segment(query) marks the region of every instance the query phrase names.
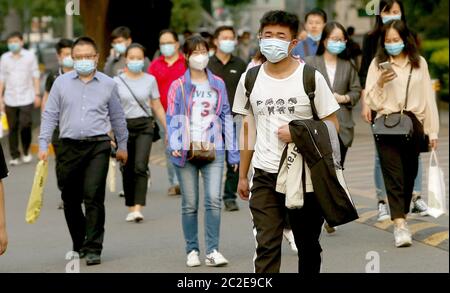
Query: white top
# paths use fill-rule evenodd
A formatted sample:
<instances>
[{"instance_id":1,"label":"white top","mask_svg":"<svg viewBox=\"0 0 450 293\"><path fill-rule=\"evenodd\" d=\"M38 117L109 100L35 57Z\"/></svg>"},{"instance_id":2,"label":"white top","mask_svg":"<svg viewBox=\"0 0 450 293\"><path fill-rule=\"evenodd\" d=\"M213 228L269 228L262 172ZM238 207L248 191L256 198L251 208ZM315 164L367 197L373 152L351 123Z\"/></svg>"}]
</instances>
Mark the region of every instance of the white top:
<instances>
[{"instance_id":1,"label":"white top","mask_svg":"<svg viewBox=\"0 0 450 293\"><path fill-rule=\"evenodd\" d=\"M14 107L24 106L32 104L34 101L35 95L33 79L38 78L40 75L36 56L31 52L25 49L21 49L19 53L19 58L14 58L12 52L5 53L1 56L0 63L0 79L4 84L5 88L4 97L4 101L7 106Z\"/></svg>"},{"instance_id":2,"label":"white top","mask_svg":"<svg viewBox=\"0 0 450 293\"><path fill-rule=\"evenodd\" d=\"M326 62L325 62L327 73L330 83L330 87L333 88L335 79L337 64L330 64Z\"/></svg>"},{"instance_id":3,"label":"white top","mask_svg":"<svg viewBox=\"0 0 450 293\"><path fill-rule=\"evenodd\" d=\"M146 73L139 79L130 79L124 73L120 75L125 81L133 92L137 99L139 100L140 104L146 108L148 113L146 113L136 101L133 97L130 91L120 78L117 75L114 79L118 85L118 91L120 99L121 104L125 113L126 118L128 119L144 117L149 117L148 112L152 116L152 111L149 102L152 99L159 99L160 96L156 80L154 76Z\"/></svg>"},{"instance_id":4,"label":"white top","mask_svg":"<svg viewBox=\"0 0 450 293\"><path fill-rule=\"evenodd\" d=\"M408 58L403 64L398 64L391 58L392 66L398 77L389 82L382 88L379 87L377 81L382 72L378 67L376 59L373 60L368 71L364 101L371 109L377 111L377 118L381 115L389 114L401 111L405 104L406 92L407 83L411 67L410 63ZM408 101L406 110L414 113L419 121L423 123L425 133L429 135L430 139L438 139L439 129L439 114L428 68L428 64L424 58L420 56L420 68L414 69L412 73L410 84Z\"/></svg>"},{"instance_id":5,"label":"white top","mask_svg":"<svg viewBox=\"0 0 450 293\"><path fill-rule=\"evenodd\" d=\"M215 116L218 99L218 95L216 91L210 87L209 82L206 81L201 83L192 82L196 86L195 91L193 95L193 106L190 115L191 122L190 123L190 135L191 141L209 141L209 137L207 132L214 120Z\"/></svg>"},{"instance_id":6,"label":"white top","mask_svg":"<svg viewBox=\"0 0 450 293\"><path fill-rule=\"evenodd\" d=\"M278 139L277 132L278 128L289 123L293 120L308 119L312 119L313 117L309 99L303 87L303 69L305 65L302 63L292 75L284 79L276 79L267 75L263 66L262 66L255 83L250 99L251 105L251 109L247 110L244 108L247 100L245 93L245 74L242 75L237 88L233 108L233 112L244 115L254 115L257 131L255 150L252 161L254 167L270 173L277 173L281 157L285 144ZM316 71L315 77L316 83L316 89L315 104L320 120L339 110L339 106L323 75Z\"/></svg>"}]
</instances>

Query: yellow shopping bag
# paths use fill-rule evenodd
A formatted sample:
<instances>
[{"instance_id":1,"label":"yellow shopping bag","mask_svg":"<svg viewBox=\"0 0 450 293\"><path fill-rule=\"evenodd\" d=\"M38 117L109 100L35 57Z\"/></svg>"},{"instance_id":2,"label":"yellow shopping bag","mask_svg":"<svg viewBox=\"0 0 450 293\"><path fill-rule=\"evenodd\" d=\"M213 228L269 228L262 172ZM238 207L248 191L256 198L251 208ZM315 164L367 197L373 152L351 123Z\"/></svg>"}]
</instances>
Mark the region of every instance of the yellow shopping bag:
<instances>
[{"instance_id":1,"label":"yellow shopping bag","mask_svg":"<svg viewBox=\"0 0 450 293\"><path fill-rule=\"evenodd\" d=\"M9 129L9 127L6 114L3 111L0 115L1 115L1 126L3 130L3 132L7 132Z\"/></svg>"},{"instance_id":2,"label":"yellow shopping bag","mask_svg":"<svg viewBox=\"0 0 450 293\"><path fill-rule=\"evenodd\" d=\"M39 217L42 205L44 188L47 180L48 172L48 161L39 161L36 167L34 179L32 189L30 195L26 212L26 216L25 219L27 223L34 223L37 219Z\"/></svg>"}]
</instances>

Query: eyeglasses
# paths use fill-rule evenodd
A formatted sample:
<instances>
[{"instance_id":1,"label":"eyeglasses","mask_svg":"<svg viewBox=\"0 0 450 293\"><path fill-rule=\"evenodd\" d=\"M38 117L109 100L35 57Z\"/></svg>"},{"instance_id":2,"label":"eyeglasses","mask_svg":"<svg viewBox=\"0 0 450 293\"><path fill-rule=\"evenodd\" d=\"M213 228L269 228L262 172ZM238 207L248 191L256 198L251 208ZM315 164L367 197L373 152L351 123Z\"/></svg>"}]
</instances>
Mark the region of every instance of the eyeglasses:
<instances>
[{"instance_id":1,"label":"eyeglasses","mask_svg":"<svg viewBox=\"0 0 450 293\"><path fill-rule=\"evenodd\" d=\"M331 37L328 39L336 42L342 42L346 43L347 41L347 40L340 38L335 37Z\"/></svg>"},{"instance_id":2,"label":"eyeglasses","mask_svg":"<svg viewBox=\"0 0 450 293\"><path fill-rule=\"evenodd\" d=\"M81 55L73 56L73 60L76 61L85 59L92 60L96 58L97 56L97 54L93 55Z\"/></svg>"}]
</instances>

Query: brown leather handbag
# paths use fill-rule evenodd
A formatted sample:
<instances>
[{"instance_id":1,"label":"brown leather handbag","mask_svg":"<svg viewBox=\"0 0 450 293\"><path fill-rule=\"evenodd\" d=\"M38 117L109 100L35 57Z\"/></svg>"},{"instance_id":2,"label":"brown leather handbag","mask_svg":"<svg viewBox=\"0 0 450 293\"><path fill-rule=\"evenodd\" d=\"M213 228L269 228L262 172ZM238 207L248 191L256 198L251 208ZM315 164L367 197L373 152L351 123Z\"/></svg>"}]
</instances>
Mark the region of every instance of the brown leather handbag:
<instances>
[{"instance_id":1,"label":"brown leather handbag","mask_svg":"<svg viewBox=\"0 0 450 293\"><path fill-rule=\"evenodd\" d=\"M208 163L214 161L216 157L216 151L214 143L207 141L190 141L190 148L187 155L187 160L193 163ZM182 95L184 101L186 101L183 82L179 79L181 87ZM185 107L186 111L185 115L189 115L187 110L188 104L187 106L185 102ZM190 138L190 132L189 135Z\"/></svg>"}]
</instances>

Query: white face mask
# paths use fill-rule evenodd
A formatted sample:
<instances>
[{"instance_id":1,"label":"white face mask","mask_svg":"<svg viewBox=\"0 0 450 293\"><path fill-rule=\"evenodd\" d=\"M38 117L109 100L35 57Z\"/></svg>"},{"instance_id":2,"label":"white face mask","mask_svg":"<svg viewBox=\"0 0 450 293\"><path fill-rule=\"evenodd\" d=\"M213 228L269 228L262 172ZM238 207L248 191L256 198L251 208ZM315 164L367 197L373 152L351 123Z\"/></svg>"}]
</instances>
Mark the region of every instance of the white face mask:
<instances>
[{"instance_id":1,"label":"white face mask","mask_svg":"<svg viewBox=\"0 0 450 293\"><path fill-rule=\"evenodd\" d=\"M189 61L189 66L194 69L199 70L204 70L207 66L209 61L209 57L208 54L198 54L200 55L190 56Z\"/></svg>"},{"instance_id":2,"label":"white face mask","mask_svg":"<svg viewBox=\"0 0 450 293\"><path fill-rule=\"evenodd\" d=\"M260 44L260 49L262 54L266 57L269 62L273 63L277 63L284 59L288 57L289 53L288 51L289 49L290 42L281 40L275 38L271 38L269 39L261 39Z\"/></svg>"}]
</instances>

